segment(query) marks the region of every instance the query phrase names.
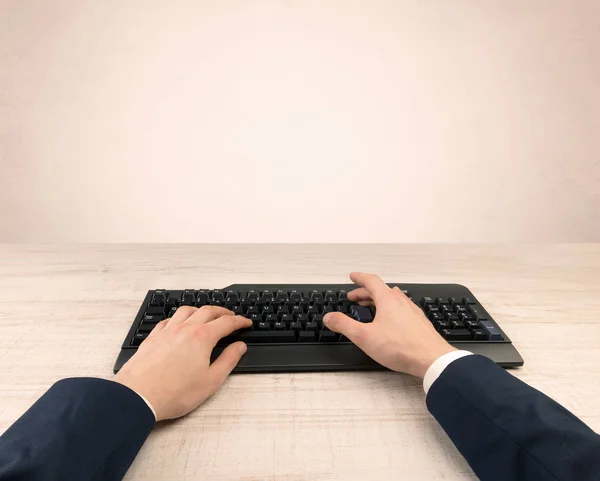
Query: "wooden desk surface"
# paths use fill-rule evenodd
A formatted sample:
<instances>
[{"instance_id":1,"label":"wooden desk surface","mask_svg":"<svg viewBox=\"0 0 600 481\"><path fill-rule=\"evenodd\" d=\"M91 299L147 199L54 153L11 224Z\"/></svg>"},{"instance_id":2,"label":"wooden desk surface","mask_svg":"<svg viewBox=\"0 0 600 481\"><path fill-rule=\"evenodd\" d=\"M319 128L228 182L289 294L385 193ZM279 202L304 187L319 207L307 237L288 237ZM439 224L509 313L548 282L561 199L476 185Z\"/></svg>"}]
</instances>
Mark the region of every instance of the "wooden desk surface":
<instances>
[{"instance_id":1,"label":"wooden desk surface","mask_svg":"<svg viewBox=\"0 0 600 481\"><path fill-rule=\"evenodd\" d=\"M222 287L235 282L345 282L350 270L373 271L395 282L455 282L467 285L505 329L525 359L525 367L511 372L556 399L599 432L600 426L600 244L503 246L449 245L143 245L0 246L0 432L4 431L55 381L68 376L97 376L110 378L117 353L145 293L150 288ZM455 480L476 479L468 466L426 409L421 383L414 378L390 372L233 375L213 398L187 418L156 427L126 477L131 480L386 480Z\"/></svg>"}]
</instances>

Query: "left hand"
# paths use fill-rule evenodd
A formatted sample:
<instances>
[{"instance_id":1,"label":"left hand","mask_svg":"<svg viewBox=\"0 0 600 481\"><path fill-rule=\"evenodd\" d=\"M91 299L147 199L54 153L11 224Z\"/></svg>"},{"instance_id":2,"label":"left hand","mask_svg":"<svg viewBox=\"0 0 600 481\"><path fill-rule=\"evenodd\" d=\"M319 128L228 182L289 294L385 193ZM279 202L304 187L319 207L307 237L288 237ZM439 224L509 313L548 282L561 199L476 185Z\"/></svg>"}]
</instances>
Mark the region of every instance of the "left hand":
<instances>
[{"instance_id":1,"label":"left hand","mask_svg":"<svg viewBox=\"0 0 600 481\"><path fill-rule=\"evenodd\" d=\"M136 353L122 368L115 377L114 381L121 383L146 398L156 412L157 421L184 416L196 408L217 391L246 351L247 347L243 342L231 343L211 365L210 358L213 349L219 340L237 330L252 326L251 321L241 316L236 316L229 310L214 306L205 306L199 309L193 307L183 306L178 309L172 318L160 322L141 345Z\"/></svg>"}]
</instances>

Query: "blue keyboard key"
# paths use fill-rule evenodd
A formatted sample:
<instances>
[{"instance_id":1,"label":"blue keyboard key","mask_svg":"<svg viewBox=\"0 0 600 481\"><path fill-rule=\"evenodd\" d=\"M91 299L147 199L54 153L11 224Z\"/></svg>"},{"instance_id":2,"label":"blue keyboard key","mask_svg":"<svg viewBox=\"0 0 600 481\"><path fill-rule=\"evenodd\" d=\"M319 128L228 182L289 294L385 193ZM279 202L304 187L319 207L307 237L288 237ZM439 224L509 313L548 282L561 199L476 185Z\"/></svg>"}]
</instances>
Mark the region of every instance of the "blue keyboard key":
<instances>
[{"instance_id":1,"label":"blue keyboard key","mask_svg":"<svg viewBox=\"0 0 600 481\"><path fill-rule=\"evenodd\" d=\"M494 340L504 340L498 328L494 324L493 322L489 321L481 321L480 324L481 329L488 335L488 339L493 341Z\"/></svg>"},{"instance_id":2,"label":"blue keyboard key","mask_svg":"<svg viewBox=\"0 0 600 481\"><path fill-rule=\"evenodd\" d=\"M357 321L362 322L372 322L373 316L370 309L367 307L356 305L351 306L351 314Z\"/></svg>"}]
</instances>

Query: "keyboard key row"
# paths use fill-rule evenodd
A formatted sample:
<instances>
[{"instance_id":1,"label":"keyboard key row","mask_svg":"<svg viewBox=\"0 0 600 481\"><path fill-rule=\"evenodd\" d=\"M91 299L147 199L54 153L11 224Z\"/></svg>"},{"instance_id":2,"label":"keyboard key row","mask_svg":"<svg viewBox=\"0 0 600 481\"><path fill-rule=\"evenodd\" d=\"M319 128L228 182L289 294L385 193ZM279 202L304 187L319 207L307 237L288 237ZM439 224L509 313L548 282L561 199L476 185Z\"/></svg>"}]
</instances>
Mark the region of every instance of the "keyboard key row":
<instances>
[{"instance_id":1,"label":"keyboard key row","mask_svg":"<svg viewBox=\"0 0 600 481\"><path fill-rule=\"evenodd\" d=\"M150 301L150 306L155 307L159 307L167 305L205 305L214 302L231 302L236 303L244 300L250 302L300 302L303 300L309 300L312 302L334 302L346 300L348 291L343 289L337 290L310 290L306 291L294 290L251 290L244 292L239 292L235 290L222 290L218 289L214 290L203 289L197 290L187 289L180 293L171 293L165 290L155 290Z\"/></svg>"}]
</instances>

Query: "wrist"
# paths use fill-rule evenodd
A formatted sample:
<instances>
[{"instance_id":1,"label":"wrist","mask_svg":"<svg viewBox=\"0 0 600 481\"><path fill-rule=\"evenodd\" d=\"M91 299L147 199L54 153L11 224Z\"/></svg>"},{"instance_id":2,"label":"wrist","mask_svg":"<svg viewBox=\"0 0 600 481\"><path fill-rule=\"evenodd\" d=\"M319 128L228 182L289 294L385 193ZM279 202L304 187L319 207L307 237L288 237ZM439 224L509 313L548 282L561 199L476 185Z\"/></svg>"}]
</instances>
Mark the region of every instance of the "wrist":
<instances>
[{"instance_id":1,"label":"wrist","mask_svg":"<svg viewBox=\"0 0 600 481\"><path fill-rule=\"evenodd\" d=\"M445 341L434 348L423 353L423 355L416 359L410 373L411 374L422 379L424 378L426 373L433 363L442 356L454 351L459 351Z\"/></svg>"}]
</instances>

